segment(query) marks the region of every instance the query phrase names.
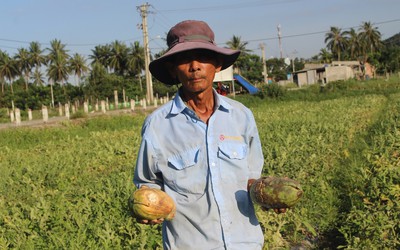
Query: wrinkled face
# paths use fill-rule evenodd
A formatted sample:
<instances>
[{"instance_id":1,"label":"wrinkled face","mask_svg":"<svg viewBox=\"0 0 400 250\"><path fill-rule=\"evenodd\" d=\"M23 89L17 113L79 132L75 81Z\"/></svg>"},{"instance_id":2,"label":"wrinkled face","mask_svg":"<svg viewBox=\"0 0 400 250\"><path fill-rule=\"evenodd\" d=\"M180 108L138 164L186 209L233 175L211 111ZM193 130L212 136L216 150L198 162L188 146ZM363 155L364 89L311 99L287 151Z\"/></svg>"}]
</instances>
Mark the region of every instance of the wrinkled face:
<instances>
[{"instance_id":1,"label":"wrinkled face","mask_svg":"<svg viewBox=\"0 0 400 250\"><path fill-rule=\"evenodd\" d=\"M192 50L184 52L175 55L171 65L170 72L173 77L178 78L181 83L184 90L193 93L199 93L212 88L213 80L216 72L219 72L221 69L221 60L218 54L208 50Z\"/></svg>"}]
</instances>

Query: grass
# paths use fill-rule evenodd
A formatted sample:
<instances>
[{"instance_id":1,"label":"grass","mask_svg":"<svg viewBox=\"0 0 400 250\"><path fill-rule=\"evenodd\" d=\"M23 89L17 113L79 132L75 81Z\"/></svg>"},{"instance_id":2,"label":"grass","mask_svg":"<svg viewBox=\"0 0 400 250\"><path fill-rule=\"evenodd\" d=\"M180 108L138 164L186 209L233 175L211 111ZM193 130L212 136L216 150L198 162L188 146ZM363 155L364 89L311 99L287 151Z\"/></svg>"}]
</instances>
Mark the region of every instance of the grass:
<instances>
[{"instance_id":1,"label":"grass","mask_svg":"<svg viewBox=\"0 0 400 250\"><path fill-rule=\"evenodd\" d=\"M399 226L397 222L400 209L399 195L400 107L399 80L352 82L339 82L322 90L318 86L292 91L282 90L282 96L273 98L254 96L239 96L235 98L251 108L257 122L265 159L263 175L286 176L299 180L305 192L300 204L283 215L262 211L256 206L257 214L265 234L265 249L287 249L295 247L326 249L345 247L352 249L378 248L399 249ZM133 190L132 177L140 139L140 129L147 114L139 113L135 115L106 116L85 118L77 122L65 121L59 127L39 128L16 128L0 130L0 245L1 249L161 249L161 237L160 226L146 226L138 224L130 215L127 208L127 200Z\"/></svg>"}]
</instances>

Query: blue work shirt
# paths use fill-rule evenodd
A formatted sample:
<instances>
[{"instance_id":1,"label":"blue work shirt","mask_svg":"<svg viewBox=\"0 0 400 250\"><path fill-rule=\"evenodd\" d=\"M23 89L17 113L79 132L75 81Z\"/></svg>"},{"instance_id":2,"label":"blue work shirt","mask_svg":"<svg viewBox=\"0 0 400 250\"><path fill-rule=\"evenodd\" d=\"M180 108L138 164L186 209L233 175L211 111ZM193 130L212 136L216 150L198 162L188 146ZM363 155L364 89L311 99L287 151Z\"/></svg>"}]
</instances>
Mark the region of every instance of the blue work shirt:
<instances>
[{"instance_id":1,"label":"blue work shirt","mask_svg":"<svg viewBox=\"0 0 400 250\"><path fill-rule=\"evenodd\" d=\"M143 185L164 190L175 201L177 209L174 220L163 222L162 231L164 249L200 250L217 249L235 249L240 250L261 249L264 241L262 231L255 214L253 205L247 190L247 183L250 178L256 179L260 177L264 160L257 128L252 112L239 102L220 95L214 91L215 101L215 110L207 124L200 120L194 112L185 105L179 94L171 101L160 107L147 117L142 127L142 140L135 170L134 182L138 188Z\"/></svg>"}]
</instances>

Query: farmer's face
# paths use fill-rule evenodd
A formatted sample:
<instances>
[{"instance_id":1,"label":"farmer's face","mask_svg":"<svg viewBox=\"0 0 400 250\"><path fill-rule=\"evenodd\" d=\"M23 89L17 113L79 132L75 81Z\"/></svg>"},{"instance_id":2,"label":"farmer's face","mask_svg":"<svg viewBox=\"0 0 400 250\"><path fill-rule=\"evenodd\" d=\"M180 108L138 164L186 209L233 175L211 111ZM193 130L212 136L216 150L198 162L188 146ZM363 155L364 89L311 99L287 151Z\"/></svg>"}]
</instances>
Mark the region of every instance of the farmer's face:
<instances>
[{"instance_id":1,"label":"farmer's face","mask_svg":"<svg viewBox=\"0 0 400 250\"><path fill-rule=\"evenodd\" d=\"M191 51L182 52L175 56L174 60L174 64L172 68L171 73L173 76L178 78L181 83L184 90L194 93L202 92L208 89L212 89L213 81L216 72L219 72L221 69L221 61L219 57L216 53L206 50L189 50Z\"/></svg>"}]
</instances>

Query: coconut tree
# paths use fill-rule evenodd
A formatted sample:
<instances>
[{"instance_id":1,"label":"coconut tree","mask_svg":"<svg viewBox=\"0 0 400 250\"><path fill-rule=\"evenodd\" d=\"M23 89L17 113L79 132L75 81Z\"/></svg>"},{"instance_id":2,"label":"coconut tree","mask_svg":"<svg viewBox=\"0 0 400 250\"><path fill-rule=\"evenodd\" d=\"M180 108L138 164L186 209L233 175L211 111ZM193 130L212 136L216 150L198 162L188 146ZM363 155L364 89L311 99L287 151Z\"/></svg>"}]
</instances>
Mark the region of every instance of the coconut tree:
<instances>
[{"instance_id":1,"label":"coconut tree","mask_svg":"<svg viewBox=\"0 0 400 250\"><path fill-rule=\"evenodd\" d=\"M329 32L325 34L325 42L327 45L328 49L330 49L332 53L337 55L337 58L339 62L341 59L341 52L345 50L347 42L346 38L343 31L340 28L336 27L331 27Z\"/></svg>"},{"instance_id":2,"label":"coconut tree","mask_svg":"<svg viewBox=\"0 0 400 250\"><path fill-rule=\"evenodd\" d=\"M64 54L60 53L56 53L54 58L51 59L52 61L48 67L47 70L47 75L50 81L51 90L52 102L52 106L54 107L53 83L57 83L58 82L63 86L64 92L65 95L66 93L64 82L68 79L69 73L69 71L67 58Z\"/></svg>"},{"instance_id":3,"label":"coconut tree","mask_svg":"<svg viewBox=\"0 0 400 250\"><path fill-rule=\"evenodd\" d=\"M247 54L251 52L252 51L246 48L246 47L248 44L248 42L244 42L242 41L240 36L237 36L233 35L233 37L227 43L226 41L226 45L228 45L228 48L236 50L240 50L241 52L242 53Z\"/></svg>"},{"instance_id":4,"label":"coconut tree","mask_svg":"<svg viewBox=\"0 0 400 250\"><path fill-rule=\"evenodd\" d=\"M359 54L361 45L359 37L359 35L354 28L349 29L351 30L345 31L342 33L346 36L347 42L347 49L351 60L352 59L356 59L356 58Z\"/></svg>"},{"instance_id":5,"label":"coconut tree","mask_svg":"<svg viewBox=\"0 0 400 250\"><path fill-rule=\"evenodd\" d=\"M5 52L1 52L0 55L0 79L2 79L2 93L4 93L4 86L6 78L8 80L10 84L11 92L13 95L13 88L12 83L14 79L19 73L19 72L16 60L14 60Z\"/></svg>"},{"instance_id":6,"label":"coconut tree","mask_svg":"<svg viewBox=\"0 0 400 250\"><path fill-rule=\"evenodd\" d=\"M61 54L57 54L53 61L49 66L47 72L48 77L55 81L56 82L60 82L62 86L67 79L68 79L69 71L67 58Z\"/></svg>"},{"instance_id":7,"label":"coconut tree","mask_svg":"<svg viewBox=\"0 0 400 250\"><path fill-rule=\"evenodd\" d=\"M47 56L43 55L43 51L39 42L34 42L36 41L32 42L31 41L29 48L30 60L33 65L34 69L35 67L35 73L41 66L46 64L46 57Z\"/></svg>"},{"instance_id":8,"label":"coconut tree","mask_svg":"<svg viewBox=\"0 0 400 250\"><path fill-rule=\"evenodd\" d=\"M50 48L46 49L49 50L48 59L50 63L50 64L57 60L59 60L60 58L69 59L68 50L66 50L66 45L61 43L61 41L56 39L50 41Z\"/></svg>"},{"instance_id":9,"label":"coconut tree","mask_svg":"<svg viewBox=\"0 0 400 250\"><path fill-rule=\"evenodd\" d=\"M113 41L111 45L111 51L109 61L109 66L114 72L119 74L120 75L124 75L125 72L127 68L126 65L127 65L128 47L124 44L119 41Z\"/></svg>"},{"instance_id":10,"label":"coconut tree","mask_svg":"<svg viewBox=\"0 0 400 250\"><path fill-rule=\"evenodd\" d=\"M8 54L7 53L2 51L1 49L0 52L0 78L1 84L2 94L4 94L4 90L5 80L4 70L3 68L5 63L6 63Z\"/></svg>"},{"instance_id":11,"label":"coconut tree","mask_svg":"<svg viewBox=\"0 0 400 250\"><path fill-rule=\"evenodd\" d=\"M135 41L131 46L129 49L127 59L127 66L128 72L132 74L132 75L136 75L140 74L143 69L144 71L145 66L144 53L144 49L140 44L138 41Z\"/></svg>"},{"instance_id":12,"label":"coconut tree","mask_svg":"<svg viewBox=\"0 0 400 250\"><path fill-rule=\"evenodd\" d=\"M69 60L69 66L71 71L76 75L78 79L78 83L80 86L80 83L82 75L86 73L89 69L86 63L86 59L81 55L77 53L75 53Z\"/></svg>"},{"instance_id":13,"label":"coconut tree","mask_svg":"<svg viewBox=\"0 0 400 250\"><path fill-rule=\"evenodd\" d=\"M69 73L68 64L69 55L68 54L68 50L66 50L66 45L59 40L55 39L50 42L50 48L46 48L49 52L47 59L49 64L47 68L47 75L50 82L52 101L53 108L54 106L53 83L59 82L64 90L64 94L66 94L64 83L68 78Z\"/></svg>"},{"instance_id":14,"label":"coconut tree","mask_svg":"<svg viewBox=\"0 0 400 250\"><path fill-rule=\"evenodd\" d=\"M326 48L322 48L320 51L319 55L323 63L330 63L332 59L332 55Z\"/></svg>"},{"instance_id":15,"label":"coconut tree","mask_svg":"<svg viewBox=\"0 0 400 250\"><path fill-rule=\"evenodd\" d=\"M96 48L92 50L92 52L93 54L88 57L93 61L91 62L92 66L97 63L99 63L106 68L109 73L109 64L111 53L111 46L109 45L99 45L94 47Z\"/></svg>"},{"instance_id":16,"label":"coconut tree","mask_svg":"<svg viewBox=\"0 0 400 250\"><path fill-rule=\"evenodd\" d=\"M20 72L23 74L25 83L25 87L26 91L28 90L28 86L30 77L30 75L33 65L30 59L30 55L28 50L24 48L19 48L17 53L14 58L15 58L16 62Z\"/></svg>"},{"instance_id":17,"label":"coconut tree","mask_svg":"<svg viewBox=\"0 0 400 250\"><path fill-rule=\"evenodd\" d=\"M242 58L247 55L252 51L246 48L248 42L244 42L242 41L240 36L237 36L233 35L233 37L225 44L229 47L228 48L241 51L241 54L237 61L234 63L233 67L235 72L240 73L240 69L244 63Z\"/></svg>"},{"instance_id":18,"label":"coconut tree","mask_svg":"<svg viewBox=\"0 0 400 250\"><path fill-rule=\"evenodd\" d=\"M382 44L381 38L381 34L378 30L376 26L375 28L370 22L363 22L359 29L359 37L364 49L363 50L364 58L364 62L366 62L368 57L368 53L372 54L380 48Z\"/></svg>"},{"instance_id":19,"label":"coconut tree","mask_svg":"<svg viewBox=\"0 0 400 250\"><path fill-rule=\"evenodd\" d=\"M92 96L101 97L102 95L102 88L99 86L101 82L101 79L103 79L107 73L107 69L106 68L103 64L98 61L95 61L95 62L91 64L91 70L90 72L88 85L86 85L87 89L87 93Z\"/></svg>"},{"instance_id":20,"label":"coconut tree","mask_svg":"<svg viewBox=\"0 0 400 250\"><path fill-rule=\"evenodd\" d=\"M37 68L35 68L35 72L34 70L32 77L33 83L34 84L37 86L43 86L44 84L44 80L43 73Z\"/></svg>"},{"instance_id":21,"label":"coconut tree","mask_svg":"<svg viewBox=\"0 0 400 250\"><path fill-rule=\"evenodd\" d=\"M127 62L127 66L128 72L133 75L136 75L138 78L140 86L140 90L142 90L141 74L142 70L144 70L145 66L144 53L144 48L139 45L141 44L137 41L135 41L131 46L128 53Z\"/></svg>"}]
</instances>

